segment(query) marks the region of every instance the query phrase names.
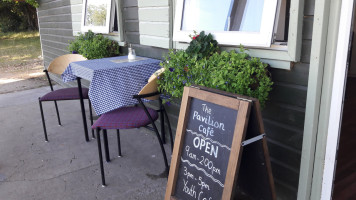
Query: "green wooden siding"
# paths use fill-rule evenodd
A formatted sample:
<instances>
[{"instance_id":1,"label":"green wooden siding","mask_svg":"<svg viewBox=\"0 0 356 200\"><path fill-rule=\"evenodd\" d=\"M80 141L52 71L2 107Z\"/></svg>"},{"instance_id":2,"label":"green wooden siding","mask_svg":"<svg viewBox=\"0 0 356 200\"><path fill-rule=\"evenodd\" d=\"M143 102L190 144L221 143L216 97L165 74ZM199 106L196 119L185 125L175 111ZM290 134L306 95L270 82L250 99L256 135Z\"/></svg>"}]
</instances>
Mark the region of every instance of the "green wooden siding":
<instances>
[{"instance_id":1,"label":"green wooden siding","mask_svg":"<svg viewBox=\"0 0 356 200\"><path fill-rule=\"evenodd\" d=\"M46 0L39 0L39 8L37 9L39 24L39 29L41 37L41 41L43 57L44 61L44 67L47 68L51 61L55 58L62 55L69 53L67 49L68 41L73 39L73 31L72 16L72 12L78 12L78 8L73 10L71 5L73 0L60 0L56 1ZM59 76L52 76L50 77L59 83L63 83L62 82Z\"/></svg>"},{"instance_id":2,"label":"green wooden siding","mask_svg":"<svg viewBox=\"0 0 356 200\"><path fill-rule=\"evenodd\" d=\"M156 27L157 29L163 27L162 32L166 32L169 30L165 26L163 22L152 22L148 20L144 21L140 21L139 18L140 11L139 8L141 6L145 8L152 9L156 7L160 8L167 5L168 1L167 0L161 1L147 1L127 0L123 0L123 17L124 25L125 39L128 44L132 44L133 48L135 48L137 56L138 55L160 59L167 52L167 46L166 37L161 37L163 33L156 33L160 30L155 30L151 33L146 27L151 25ZM143 28L142 32L143 34L141 36L141 27ZM156 4L156 6L153 5ZM165 19L162 20L165 21Z\"/></svg>"},{"instance_id":3,"label":"green wooden siding","mask_svg":"<svg viewBox=\"0 0 356 200\"><path fill-rule=\"evenodd\" d=\"M170 36L172 31L171 28L170 21L172 13L170 11L169 0L150 1L142 0L138 0L139 14L140 38L140 44L144 45L157 47L164 48L171 48L172 44L172 40Z\"/></svg>"}]
</instances>

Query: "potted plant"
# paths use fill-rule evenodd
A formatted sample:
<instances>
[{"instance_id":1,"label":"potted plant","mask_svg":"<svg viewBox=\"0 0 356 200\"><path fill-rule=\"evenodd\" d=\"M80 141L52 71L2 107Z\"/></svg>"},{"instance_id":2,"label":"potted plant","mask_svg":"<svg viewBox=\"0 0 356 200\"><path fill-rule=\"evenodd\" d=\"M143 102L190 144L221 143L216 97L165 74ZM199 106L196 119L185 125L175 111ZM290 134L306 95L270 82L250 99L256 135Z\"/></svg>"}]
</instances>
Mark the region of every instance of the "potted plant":
<instances>
[{"instance_id":1,"label":"potted plant","mask_svg":"<svg viewBox=\"0 0 356 200\"><path fill-rule=\"evenodd\" d=\"M70 43L68 47L69 51L73 53L77 53L82 55L83 56L88 59L97 59L107 57L119 56L119 46L117 42L109 39L100 34L96 34L89 30L88 32L84 34L80 34L72 41Z\"/></svg>"},{"instance_id":2,"label":"potted plant","mask_svg":"<svg viewBox=\"0 0 356 200\"><path fill-rule=\"evenodd\" d=\"M184 86L189 86L192 84L200 85L225 91L258 98L263 108L274 83L271 80L270 74L267 68L267 64L261 62L259 58L254 58L249 56L241 46L240 53L233 51L228 52L224 51L220 53L216 41L212 39L211 34L206 35L202 32L198 35L192 36L192 41L186 50L170 50L164 61L160 64L165 70L162 76L160 76L158 81L160 91L171 97L165 101L170 101L174 99L181 99Z\"/></svg>"}]
</instances>

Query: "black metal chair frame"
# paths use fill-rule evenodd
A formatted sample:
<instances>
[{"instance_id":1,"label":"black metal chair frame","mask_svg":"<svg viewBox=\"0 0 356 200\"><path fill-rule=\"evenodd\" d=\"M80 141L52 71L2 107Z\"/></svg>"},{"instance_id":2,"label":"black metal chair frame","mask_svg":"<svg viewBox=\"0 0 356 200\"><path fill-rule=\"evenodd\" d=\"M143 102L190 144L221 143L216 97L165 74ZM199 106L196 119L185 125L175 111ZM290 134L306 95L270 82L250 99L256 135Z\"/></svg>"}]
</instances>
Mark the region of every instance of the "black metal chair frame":
<instances>
[{"instance_id":1,"label":"black metal chair frame","mask_svg":"<svg viewBox=\"0 0 356 200\"><path fill-rule=\"evenodd\" d=\"M85 139L88 143L89 139L87 124L85 112L83 95L82 93L81 78L77 77L77 81L79 94L79 99L81 108L84 130ZM43 128L44 129L45 141L48 142L48 137L46 129L45 120L43 111L42 102L39 97L39 104L41 113ZM61 122L58 109L57 101L68 101L66 100L53 100L54 102L57 115L58 122L59 126L61 126ZM51 91L54 91L53 87L49 74L48 70L44 70L43 72L45 72L48 80ZM93 125L93 118L91 104L89 97L88 100L90 115L91 125ZM95 138L94 131L93 129L92 132L92 137ZM72 100L79 100L77 99L69 99Z\"/></svg>"},{"instance_id":2,"label":"black metal chair frame","mask_svg":"<svg viewBox=\"0 0 356 200\"><path fill-rule=\"evenodd\" d=\"M148 111L147 107L143 104L142 98L152 97L160 94L159 92L150 93L139 95L134 95L133 98L137 99L139 103L138 105L142 107L150 121L152 127L148 126L144 127L154 132L158 140L162 153L164 159L165 169L166 174L168 175L169 167L167 158L165 150L163 145L164 143L162 137L160 135L156 125L155 125L154 121ZM105 187L106 185L105 180L105 176L103 162L102 151L101 144L100 131L103 130L103 139L105 155L106 162L110 162L110 155L109 151L107 133L107 129L101 129L96 127L96 132L98 147L99 159L101 174L102 182L102 186ZM167 121L169 130L171 147L171 151L173 151L173 137L172 132L167 113L162 103L162 99L158 97L159 105L159 109L155 110L160 113L161 120L162 134L164 134L164 127L165 129L164 123L162 126L163 120L162 114ZM122 157L121 149L120 136L120 132L118 128L117 130L118 153L118 157Z\"/></svg>"}]
</instances>

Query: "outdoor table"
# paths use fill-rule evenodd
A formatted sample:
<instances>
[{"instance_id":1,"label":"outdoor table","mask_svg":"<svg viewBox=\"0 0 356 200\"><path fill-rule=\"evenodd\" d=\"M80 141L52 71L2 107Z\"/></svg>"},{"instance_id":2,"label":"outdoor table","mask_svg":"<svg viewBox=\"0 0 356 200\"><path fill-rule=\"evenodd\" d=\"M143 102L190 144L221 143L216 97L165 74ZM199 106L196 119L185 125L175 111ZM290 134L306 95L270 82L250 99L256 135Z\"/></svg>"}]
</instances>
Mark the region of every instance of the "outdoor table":
<instances>
[{"instance_id":1,"label":"outdoor table","mask_svg":"<svg viewBox=\"0 0 356 200\"><path fill-rule=\"evenodd\" d=\"M138 103L137 100L132 98L133 95L138 94L141 89L145 86L149 77L160 68L160 60L142 57L136 57L134 61L129 61L127 56L120 56L118 57L114 57L99 59L80 61L70 63L63 73L62 78L64 82L74 81L79 77L90 81L89 92L89 97L96 114L99 115L116 109L125 106L133 105Z\"/></svg>"}]
</instances>

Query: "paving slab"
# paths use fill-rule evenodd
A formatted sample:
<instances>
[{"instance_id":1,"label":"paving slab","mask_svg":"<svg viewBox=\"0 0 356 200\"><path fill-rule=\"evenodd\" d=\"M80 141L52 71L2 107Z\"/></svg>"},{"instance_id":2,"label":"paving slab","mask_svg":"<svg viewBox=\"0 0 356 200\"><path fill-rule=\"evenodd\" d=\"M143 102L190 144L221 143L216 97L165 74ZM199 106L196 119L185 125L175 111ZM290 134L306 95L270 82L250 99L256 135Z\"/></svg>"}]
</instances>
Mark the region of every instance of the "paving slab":
<instances>
[{"instance_id":1,"label":"paving slab","mask_svg":"<svg viewBox=\"0 0 356 200\"><path fill-rule=\"evenodd\" d=\"M42 127L38 102L38 97L49 91L49 87L33 89L0 95L0 199L14 200L39 199L49 199L53 200L60 199L83 199L87 200L96 199L145 199L150 200L163 199L167 182L167 178L163 175L164 165L158 142L153 133L145 129L139 129L121 130L121 140L123 157L117 158L116 131L112 130L108 131L109 143L112 161L108 163L104 162L107 187L101 187L101 182L97 146L97 142L94 138L89 142L85 142L79 101L62 101L58 103L63 126L58 126L53 102L43 102L49 142L44 142L44 136ZM165 146L167 155L171 155L170 147L167 143ZM89 115L88 104L84 102Z\"/></svg>"}]
</instances>

